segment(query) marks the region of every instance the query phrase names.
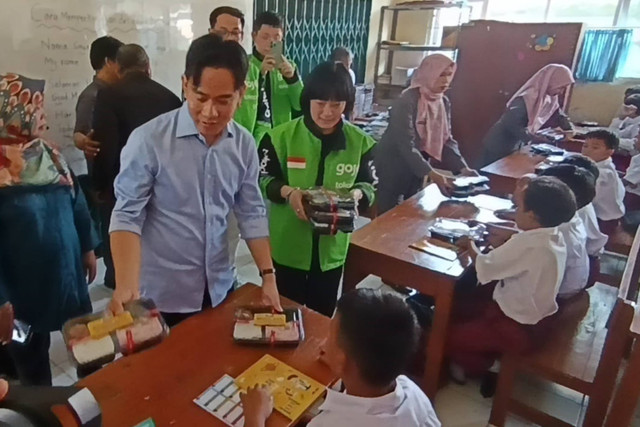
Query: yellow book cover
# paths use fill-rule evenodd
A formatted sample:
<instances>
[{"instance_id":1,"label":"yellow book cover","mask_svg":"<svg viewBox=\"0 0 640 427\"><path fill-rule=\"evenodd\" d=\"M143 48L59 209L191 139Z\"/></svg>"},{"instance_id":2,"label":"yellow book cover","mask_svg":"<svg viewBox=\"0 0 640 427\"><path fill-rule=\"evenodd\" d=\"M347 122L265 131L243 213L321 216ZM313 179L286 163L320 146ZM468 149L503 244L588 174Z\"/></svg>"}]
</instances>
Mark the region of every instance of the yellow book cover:
<instances>
[{"instance_id":1,"label":"yellow book cover","mask_svg":"<svg viewBox=\"0 0 640 427\"><path fill-rule=\"evenodd\" d=\"M298 420L304 413L325 391L325 387L321 384L270 355L265 355L253 365L236 378L236 383L239 388L244 390L257 385L267 386L273 395L275 409L293 421Z\"/></svg>"}]
</instances>

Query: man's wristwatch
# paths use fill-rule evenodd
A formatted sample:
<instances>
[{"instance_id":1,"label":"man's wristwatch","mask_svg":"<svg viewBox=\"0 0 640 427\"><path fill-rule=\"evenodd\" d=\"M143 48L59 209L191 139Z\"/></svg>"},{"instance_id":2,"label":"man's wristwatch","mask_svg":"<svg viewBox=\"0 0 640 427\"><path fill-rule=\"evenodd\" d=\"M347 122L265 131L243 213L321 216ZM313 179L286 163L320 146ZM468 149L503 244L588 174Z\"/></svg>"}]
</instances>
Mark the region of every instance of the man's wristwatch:
<instances>
[{"instance_id":1,"label":"man's wristwatch","mask_svg":"<svg viewBox=\"0 0 640 427\"><path fill-rule=\"evenodd\" d=\"M273 268L268 268L270 269L265 269L260 271L259 273L260 277L263 277L267 275L271 275L271 274L275 275L275 269Z\"/></svg>"}]
</instances>

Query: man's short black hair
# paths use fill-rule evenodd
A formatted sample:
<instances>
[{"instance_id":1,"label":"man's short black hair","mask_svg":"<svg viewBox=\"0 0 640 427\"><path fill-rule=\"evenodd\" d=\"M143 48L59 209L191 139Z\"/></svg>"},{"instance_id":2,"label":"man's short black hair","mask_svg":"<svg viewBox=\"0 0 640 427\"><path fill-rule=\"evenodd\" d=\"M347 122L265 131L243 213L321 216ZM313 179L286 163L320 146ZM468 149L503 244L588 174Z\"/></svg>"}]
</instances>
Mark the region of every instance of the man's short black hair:
<instances>
[{"instance_id":1,"label":"man's short black hair","mask_svg":"<svg viewBox=\"0 0 640 427\"><path fill-rule=\"evenodd\" d=\"M617 150L619 146L619 138L615 134L608 130L604 129L599 129L588 132L585 136L585 139L595 139L602 140L607 147L609 149L613 150Z\"/></svg>"},{"instance_id":2,"label":"man's short black hair","mask_svg":"<svg viewBox=\"0 0 640 427\"><path fill-rule=\"evenodd\" d=\"M542 172L539 176L547 176L556 177L570 188L575 197L577 208L578 210L592 202L596 193L596 183L593 175L583 168L574 165L566 164L560 164L549 167Z\"/></svg>"},{"instance_id":3,"label":"man's short black hair","mask_svg":"<svg viewBox=\"0 0 640 427\"><path fill-rule=\"evenodd\" d=\"M353 57L353 55L352 51L348 48L343 46L340 46L335 48L332 52L330 59L330 61L339 61L346 60Z\"/></svg>"},{"instance_id":4,"label":"man's short black hair","mask_svg":"<svg viewBox=\"0 0 640 427\"><path fill-rule=\"evenodd\" d=\"M283 29L282 20L279 15L273 12L268 11L264 11L255 16L253 27L253 32L258 32L263 25L271 26L271 27Z\"/></svg>"},{"instance_id":5,"label":"man's short black hair","mask_svg":"<svg viewBox=\"0 0 640 427\"><path fill-rule=\"evenodd\" d=\"M640 93L636 94L634 94L630 95L625 98L624 104L628 106L635 106L637 109L637 113L640 114Z\"/></svg>"},{"instance_id":6,"label":"man's short black hair","mask_svg":"<svg viewBox=\"0 0 640 427\"><path fill-rule=\"evenodd\" d=\"M112 61L116 61L116 56L118 49L124 44L116 38L109 36L104 36L94 40L91 44L90 49L90 60L93 70L98 71L102 69L106 63L106 58Z\"/></svg>"},{"instance_id":7,"label":"man's short black hair","mask_svg":"<svg viewBox=\"0 0 640 427\"><path fill-rule=\"evenodd\" d=\"M346 68L341 64L337 64L334 62L325 62L314 68L305 80L304 87L301 96L301 108L306 117L310 117L310 104L311 100L335 101L346 101L345 114L350 113L354 107L355 99L355 89L350 75Z\"/></svg>"},{"instance_id":8,"label":"man's short black hair","mask_svg":"<svg viewBox=\"0 0 640 427\"><path fill-rule=\"evenodd\" d=\"M116 56L116 60L120 68L120 72L124 73L131 70L146 71L149 69L150 63L149 58L143 47L137 44L127 44L120 47Z\"/></svg>"},{"instance_id":9,"label":"man's short black hair","mask_svg":"<svg viewBox=\"0 0 640 427\"><path fill-rule=\"evenodd\" d=\"M635 94L640 94L640 85L636 85L628 88L625 90L625 95L624 93L625 98Z\"/></svg>"},{"instance_id":10,"label":"man's short black hair","mask_svg":"<svg viewBox=\"0 0 640 427\"><path fill-rule=\"evenodd\" d=\"M240 19L242 28L244 31L245 21L245 17L243 12L236 8L228 6L222 6L213 10L210 15L209 20L210 24L210 28L214 29L218 17L224 14L227 14L239 19Z\"/></svg>"},{"instance_id":11,"label":"man's short black hair","mask_svg":"<svg viewBox=\"0 0 640 427\"><path fill-rule=\"evenodd\" d=\"M599 177L599 170L597 164L593 160L588 157L578 153L574 153L566 156L561 162L561 164L565 164L574 165L578 167L582 168L589 172L593 177L595 182Z\"/></svg>"},{"instance_id":12,"label":"man's short black hair","mask_svg":"<svg viewBox=\"0 0 640 427\"><path fill-rule=\"evenodd\" d=\"M338 302L336 314L339 320L338 343L349 359L357 366L362 380L371 386L380 387L389 385L399 375L403 373L414 354L419 337L419 330L415 314L403 299L393 294L367 289L359 289L344 294Z\"/></svg>"},{"instance_id":13,"label":"man's short black hair","mask_svg":"<svg viewBox=\"0 0 640 427\"><path fill-rule=\"evenodd\" d=\"M185 70L184 74L187 79L192 78L194 86L199 86L203 70L208 67L222 69L226 69L232 73L236 90L240 89L245 83L248 67L247 56L240 44L234 41L225 41L219 36L215 34L206 34L193 41L187 52Z\"/></svg>"},{"instance_id":14,"label":"man's short black hair","mask_svg":"<svg viewBox=\"0 0 640 427\"><path fill-rule=\"evenodd\" d=\"M555 177L542 176L533 178L528 184L523 195L524 210L533 212L542 227L555 227L563 223L570 221L575 215L577 208L575 196L567 185Z\"/></svg>"}]
</instances>

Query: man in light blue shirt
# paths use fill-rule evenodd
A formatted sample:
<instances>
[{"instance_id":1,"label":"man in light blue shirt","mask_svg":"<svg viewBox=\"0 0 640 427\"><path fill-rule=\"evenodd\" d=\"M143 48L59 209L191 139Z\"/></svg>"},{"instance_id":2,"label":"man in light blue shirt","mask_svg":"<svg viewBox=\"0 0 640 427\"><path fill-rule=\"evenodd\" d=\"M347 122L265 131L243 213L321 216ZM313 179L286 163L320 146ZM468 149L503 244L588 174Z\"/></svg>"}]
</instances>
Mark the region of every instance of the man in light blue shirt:
<instances>
[{"instance_id":1,"label":"man in light blue shirt","mask_svg":"<svg viewBox=\"0 0 640 427\"><path fill-rule=\"evenodd\" d=\"M243 96L248 64L242 46L232 41L223 42L217 35L206 35L193 42L187 55L183 86L186 102L181 108L160 116L136 129L131 135L122 152L120 173L115 182L116 203L111 222L111 242L116 274L116 286L111 305L113 312L121 312L123 304L142 295L153 299L169 324L175 324L209 306L215 306L223 301L233 285L233 273L227 243L227 216L233 210L242 235L246 241L263 278L262 291L264 303L281 310L271 257L265 205L258 186L259 164L252 135L231 120Z\"/></svg>"}]
</instances>

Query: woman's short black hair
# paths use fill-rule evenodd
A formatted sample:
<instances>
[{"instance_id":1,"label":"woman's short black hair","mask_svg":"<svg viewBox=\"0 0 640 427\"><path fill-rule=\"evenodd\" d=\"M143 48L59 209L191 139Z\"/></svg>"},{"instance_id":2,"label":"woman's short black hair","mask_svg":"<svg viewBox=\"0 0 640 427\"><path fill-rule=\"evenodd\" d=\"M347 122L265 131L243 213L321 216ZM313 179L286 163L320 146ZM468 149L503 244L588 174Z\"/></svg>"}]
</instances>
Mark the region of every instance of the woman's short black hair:
<instances>
[{"instance_id":1,"label":"woman's short black hair","mask_svg":"<svg viewBox=\"0 0 640 427\"><path fill-rule=\"evenodd\" d=\"M577 210L592 202L596 193L596 183L592 175L586 169L570 164L559 164L548 168L541 172L539 176L547 176L556 177L570 188L576 198Z\"/></svg>"},{"instance_id":2,"label":"woman's short black hair","mask_svg":"<svg viewBox=\"0 0 640 427\"><path fill-rule=\"evenodd\" d=\"M344 294L338 302L336 314L339 322L338 335L338 344L352 363L357 366L362 380L371 386L380 387L389 385L405 370L415 352L419 336L419 329L415 314L403 299L395 295L369 289L359 289Z\"/></svg>"},{"instance_id":3,"label":"woman's short black hair","mask_svg":"<svg viewBox=\"0 0 640 427\"><path fill-rule=\"evenodd\" d=\"M306 116L310 116L310 100L337 101L346 101L345 114L350 113L353 109L355 101L355 89L350 74L342 64L337 64L333 62L325 62L314 68L305 80L304 87L301 96L301 105L302 111Z\"/></svg>"},{"instance_id":4,"label":"woman's short black hair","mask_svg":"<svg viewBox=\"0 0 640 427\"><path fill-rule=\"evenodd\" d=\"M574 153L566 156L561 162L561 164L565 164L574 165L578 167L582 168L591 173L595 182L599 177L599 170L597 164L593 160L588 157L578 153Z\"/></svg>"},{"instance_id":5,"label":"woman's short black hair","mask_svg":"<svg viewBox=\"0 0 640 427\"><path fill-rule=\"evenodd\" d=\"M93 70L98 71L102 69L106 63L106 59L108 59L115 62L118 49L124 44L119 40L110 36L104 36L96 39L91 43L89 55L91 64Z\"/></svg>"},{"instance_id":6,"label":"woman's short black hair","mask_svg":"<svg viewBox=\"0 0 640 427\"><path fill-rule=\"evenodd\" d=\"M577 208L575 197L570 188L564 183L557 178L553 177L541 176L532 179L527 186L523 195L524 210L533 212L537 220L542 227L555 227L571 220L575 215Z\"/></svg>"},{"instance_id":7,"label":"woman's short black hair","mask_svg":"<svg viewBox=\"0 0 640 427\"><path fill-rule=\"evenodd\" d=\"M215 34L206 34L193 41L187 52L185 70L184 74L187 79L192 78L194 86L199 86L203 70L208 67L214 68L225 69L231 72L234 78L234 85L236 90L240 89L245 83L248 67L248 63L246 53L240 44L234 41L225 41L219 36Z\"/></svg>"}]
</instances>

